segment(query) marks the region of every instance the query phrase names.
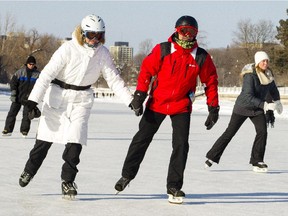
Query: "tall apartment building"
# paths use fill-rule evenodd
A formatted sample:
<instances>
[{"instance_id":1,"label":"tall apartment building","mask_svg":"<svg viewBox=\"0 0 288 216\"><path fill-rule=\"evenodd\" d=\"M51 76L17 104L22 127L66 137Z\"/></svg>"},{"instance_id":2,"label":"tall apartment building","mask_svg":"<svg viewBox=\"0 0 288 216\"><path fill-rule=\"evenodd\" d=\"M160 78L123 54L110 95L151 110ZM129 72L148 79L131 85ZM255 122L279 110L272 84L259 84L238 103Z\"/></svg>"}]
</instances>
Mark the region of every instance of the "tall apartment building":
<instances>
[{"instance_id":1,"label":"tall apartment building","mask_svg":"<svg viewBox=\"0 0 288 216\"><path fill-rule=\"evenodd\" d=\"M114 60L117 65L128 64L129 64L132 62L133 58L133 48L129 47L129 43L127 42L116 42L115 41L114 46L110 46L110 52Z\"/></svg>"}]
</instances>

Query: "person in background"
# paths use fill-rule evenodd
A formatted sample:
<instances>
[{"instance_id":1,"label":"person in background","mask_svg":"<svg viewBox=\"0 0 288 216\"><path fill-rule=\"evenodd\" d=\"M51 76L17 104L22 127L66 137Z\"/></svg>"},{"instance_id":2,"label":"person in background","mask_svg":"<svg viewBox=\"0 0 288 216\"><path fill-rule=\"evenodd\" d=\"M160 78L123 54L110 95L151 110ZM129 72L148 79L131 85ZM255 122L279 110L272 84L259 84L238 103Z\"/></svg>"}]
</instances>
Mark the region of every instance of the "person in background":
<instances>
[{"instance_id":1,"label":"person in background","mask_svg":"<svg viewBox=\"0 0 288 216\"><path fill-rule=\"evenodd\" d=\"M225 131L217 140L212 147L207 153L206 156L208 160L205 163L207 167L211 167L214 162L218 164L225 149L247 118L251 120L254 125L256 133L250 158L250 163L253 167L253 171L258 172L268 172L268 167L266 163L264 163L264 157L267 140L267 127L265 113L270 110L276 110L280 114L283 112L283 107L280 101L280 97L279 92L275 83L273 74L269 66L269 57L266 52L262 51L256 52L254 57L255 63L245 65L241 73L243 80L242 90L235 103L230 121ZM270 92L273 102L270 103L265 101L268 92Z\"/></svg>"},{"instance_id":2,"label":"person in background","mask_svg":"<svg viewBox=\"0 0 288 216\"><path fill-rule=\"evenodd\" d=\"M40 73L41 72L37 70L35 57L29 56L26 61L25 66L18 70L16 72L12 77L10 83L11 94L10 99L12 103L11 104L10 109L6 118L4 129L2 132L2 136L11 136L15 126L16 118L22 106L23 106L23 115L20 127L20 131L25 138L28 134L30 129L31 121L28 116L28 107L25 105L37 79L38 79Z\"/></svg>"},{"instance_id":3,"label":"person in background","mask_svg":"<svg viewBox=\"0 0 288 216\"><path fill-rule=\"evenodd\" d=\"M274 128L275 119L274 110L267 110L265 115L266 119L267 126L268 128L270 123L271 128ZM271 95L268 91L268 93L265 100L266 100L267 103L273 103L273 100Z\"/></svg>"},{"instance_id":4,"label":"person in background","mask_svg":"<svg viewBox=\"0 0 288 216\"><path fill-rule=\"evenodd\" d=\"M168 38L168 51L167 55L163 55L162 43L155 46L152 51L143 61L138 78L138 81L133 100L130 106L135 112L136 116L142 115L143 111L143 103L147 96L152 77L155 77L150 91L145 111L139 123L139 130L134 136L129 148L122 170L122 176L116 184L115 189L119 192L124 190L131 180L135 178L147 149L152 141L153 137L159 128L166 116L170 116L173 130L172 135L172 154L171 154L166 185L169 203L182 203L185 194L182 190L184 174L189 148L189 133L193 96L195 92L197 83L197 76L206 85L205 92L207 99L207 103L209 114L205 123L208 130L217 122L219 109L218 100L218 78L215 66L209 54L203 49L198 46L196 38L198 31L198 24L195 18L190 16L182 16L176 21L175 32Z\"/></svg>"},{"instance_id":5,"label":"person in background","mask_svg":"<svg viewBox=\"0 0 288 216\"><path fill-rule=\"evenodd\" d=\"M33 89L26 104L29 111L33 110L39 102L43 101L35 145L32 149L23 171L19 179L19 183L21 187L27 186L39 169L53 143L65 144L65 148L62 157L64 161L61 174L62 183L61 184L63 196L67 198L74 198L77 194L77 187L75 183L75 179L78 172L77 166L80 161L80 154L82 150L82 145L86 145L87 141L88 126L88 122L91 110L94 100L93 91L90 86L98 80L101 73L109 86L122 100L128 107L132 100L132 94L129 89L125 84L114 64L108 49L103 45L105 41L105 25L103 19L96 15L91 14L83 18L80 25L77 26L72 34L72 40L66 42L59 47L43 70Z\"/></svg>"}]
</instances>

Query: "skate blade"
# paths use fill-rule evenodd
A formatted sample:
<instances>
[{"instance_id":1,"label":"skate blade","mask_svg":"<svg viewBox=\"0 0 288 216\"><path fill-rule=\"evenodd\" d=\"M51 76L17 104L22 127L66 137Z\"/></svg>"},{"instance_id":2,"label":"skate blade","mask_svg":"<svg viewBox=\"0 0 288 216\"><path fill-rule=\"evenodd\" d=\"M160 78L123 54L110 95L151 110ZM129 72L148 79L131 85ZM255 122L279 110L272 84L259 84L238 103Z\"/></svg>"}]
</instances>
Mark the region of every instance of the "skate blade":
<instances>
[{"instance_id":1,"label":"skate blade","mask_svg":"<svg viewBox=\"0 0 288 216\"><path fill-rule=\"evenodd\" d=\"M268 171L268 169L266 168L253 167L253 171L259 173L267 173Z\"/></svg>"},{"instance_id":2,"label":"skate blade","mask_svg":"<svg viewBox=\"0 0 288 216\"><path fill-rule=\"evenodd\" d=\"M64 195L63 194L62 199L70 201L74 201L77 200L75 195Z\"/></svg>"},{"instance_id":3,"label":"skate blade","mask_svg":"<svg viewBox=\"0 0 288 216\"><path fill-rule=\"evenodd\" d=\"M169 203L174 204L182 204L183 202L183 197L174 197L173 195L169 194L168 195L168 199Z\"/></svg>"},{"instance_id":4,"label":"skate blade","mask_svg":"<svg viewBox=\"0 0 288 216\"><path fill-rule=\"evenodd\" d=\"M207 165L206 163L204 168L207 169L208 169L212 166Z\"/></svg>"},{"instance_id":5,"label":"skate blade","mask_svg":"<svg viewBox=\"0 0 288 216\"><path fill-rule=\"evenodd\" d=\"M13 133L10 133L6 134L2 134L2 136L6 137L7 136L11 136L12 134Z\"/></svg>"}]
</instances>

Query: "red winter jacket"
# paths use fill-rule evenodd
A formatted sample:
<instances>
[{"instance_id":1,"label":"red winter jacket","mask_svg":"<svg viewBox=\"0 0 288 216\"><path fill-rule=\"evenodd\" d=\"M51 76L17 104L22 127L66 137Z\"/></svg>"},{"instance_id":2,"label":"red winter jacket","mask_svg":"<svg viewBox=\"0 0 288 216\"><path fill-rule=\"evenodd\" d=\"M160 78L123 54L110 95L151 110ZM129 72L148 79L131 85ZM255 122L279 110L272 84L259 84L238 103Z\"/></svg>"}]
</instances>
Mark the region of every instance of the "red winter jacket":
<instances>
[{"instance_id":1,"label":"red winter jacket","mask_svg":"<svg viewBox=\"0 0 288 216\"><path fill-rule=\"evenodd\" d=\"M198 46L196 42L192 49L184 49L176 43L172 41L173 34L168 40L171 44L171 53L164 57L163 61L161 61L161 53L160 44L157 44L152 51L143 61L138 78L138 81L136 90L148 92L152 78L153 76L155 78L150 91L148 100L146 104L147 108L160 113L170 115L192 111L192 104L188 94L191 92L195 92L198 76L200 77L200 81L206 85L205 93L207 98L207 106L218 106L218 92L217 87L218 85L216 69L210 55L208 53L201 69L200 69L191 53L195 53Z\"/></svg>"}]
</instances>

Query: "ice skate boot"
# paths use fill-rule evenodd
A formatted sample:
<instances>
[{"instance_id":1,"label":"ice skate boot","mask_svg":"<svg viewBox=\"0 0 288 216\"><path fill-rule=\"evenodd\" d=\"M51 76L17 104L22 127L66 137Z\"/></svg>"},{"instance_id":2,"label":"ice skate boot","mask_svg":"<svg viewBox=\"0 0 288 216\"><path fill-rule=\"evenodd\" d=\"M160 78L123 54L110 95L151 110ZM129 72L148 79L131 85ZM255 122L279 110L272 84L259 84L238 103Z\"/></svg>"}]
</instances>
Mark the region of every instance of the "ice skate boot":
<instances>
[{"instance_id":1,"label":"ice skate boot","mask_svg":"<svg viewBox=\"0 0 288 216\"><path fill-rule=\"evenodd\" d=\"M182 204L183 202L183 198L185 197L185 193L181 190L179 190L175 188L171 188L167 189L167 191L168 199L169 203L176 204Z\"/></svg>"},{"instance_id":2,"label":"ice skate boot","mask_svg":"<svg viewBox=\"0 0 288 216\"><path fill-rule=\"evenodd\" d=\"M11 136L12 134L12 132L7 131L9 130L4 129L2 132L2 136Z\"/></svg>"},{"instance_id":3,"label":"ice skate boot","mask_svg":"<svg viewBox=\"0 0 288 216\"><path fill-rule=\"evenodd\" d=\"M26 138L28 136L28 132L24 131L21 132L23 138Z\"/></svg>"},{"instance_id":4,"label":"ice skate boot","mask_svg":"<svg viewBox=\"0 0 288 216\"><path fill-rule=\"evenodd\" d=\"M70 200L74 200L76 195L77 195L77 186L75 182L70 182L62 181L62 194L64 199Z\"/></svg>"},{"instance_id":5,"label":"ice skate boot","mask_svg":"<svg viewBox=\"0 0 288 216\"><path fill-rule=\"evenodd\" d=\"M213 161L209 159L205 161L205 169L206 169L212 166L213 165Z\"/></svg>"},{"instance_id":6,"label":"ice skate boot","mask_svg":"<svg viewBox=\"0 0 288 216\"><path fill-rule=\"evenodd\" d=\"M253 166L253 171L256 172L261 173L265 173L268 171L268 167L267 164L266 164L263 162L259 162L252 164Z\"/></svg>"},{"instance_id":7,"label":"ice skate boot","mask_svg":"<svg viewBox=\"0 0 288 216\"><path fill-rule=\"evenodd\" d=\"M23 171L19 179L19 185L22 187L24 187L28 185L29 183L33 178L33 176L27 172L25 171Z\"/></svg>"},{"instance_id":8,"label":"ice skate boot","mask_svg":"<svg viewBox=\"0 0 288 216\"><path fill-rule=\"evenodd\" d=\"M125 189L128 184L129 186L129 184L131 180L127 178L123 177L121 177L117 182L115 185L116 193L116 195L120 192L124 190Z\"/></svg>"}]
</instances>

